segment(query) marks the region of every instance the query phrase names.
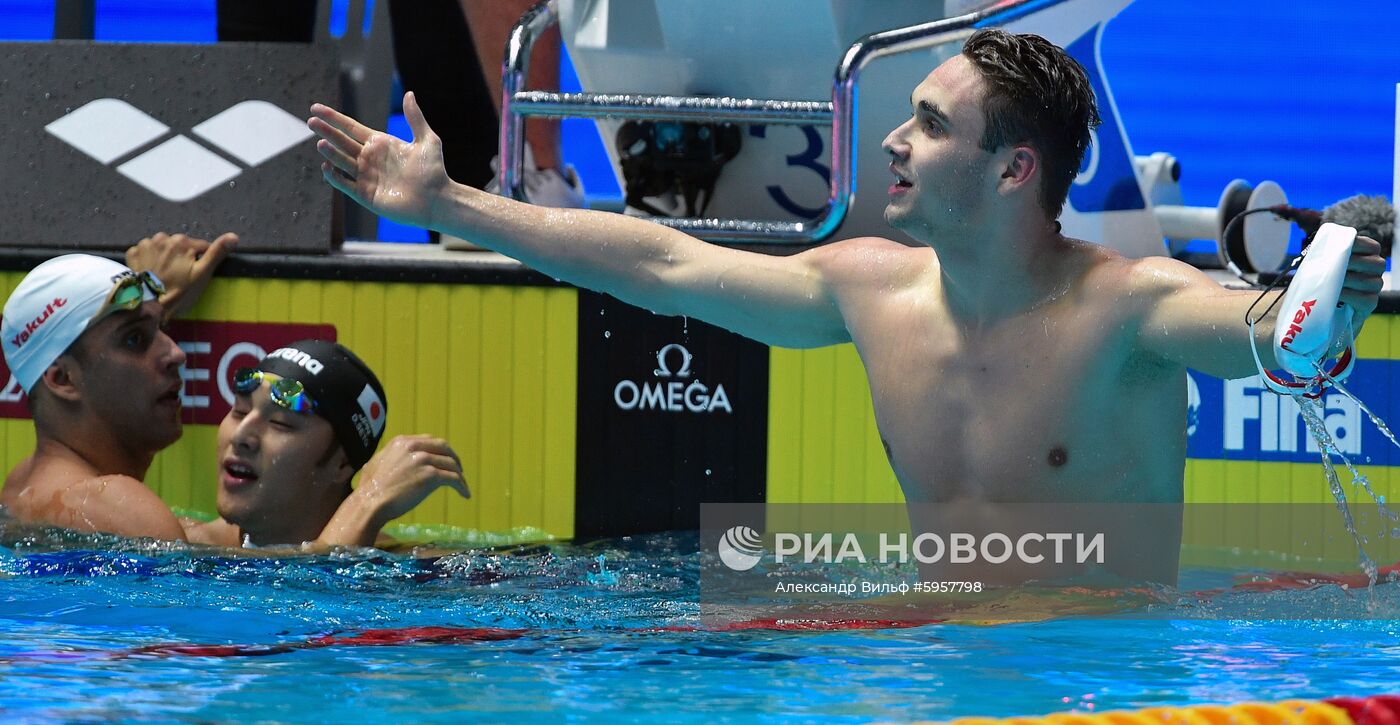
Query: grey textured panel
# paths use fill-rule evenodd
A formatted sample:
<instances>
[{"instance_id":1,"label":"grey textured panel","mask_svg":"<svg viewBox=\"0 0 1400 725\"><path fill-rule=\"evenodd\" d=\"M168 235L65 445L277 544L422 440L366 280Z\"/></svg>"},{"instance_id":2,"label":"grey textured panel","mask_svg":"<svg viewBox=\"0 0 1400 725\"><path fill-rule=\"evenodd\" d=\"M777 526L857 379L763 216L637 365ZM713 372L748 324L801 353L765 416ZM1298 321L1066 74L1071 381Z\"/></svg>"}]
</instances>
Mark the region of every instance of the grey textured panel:
<instances>
[{"instance_id":1,"label":"grey textured panel","mask_svg":"<svg viewBox=\"0 0 1400 725\"><path fill-rule=\"evenodd\" d=\"M0 245L121 250L155 230L179 231L210 238L227 230L240 233L242 252L323 253L332 249L333 191L321 179L313 137L299 133L312 101L339 102L334 60L312 45L233 43L209 45L101 43L60 41L48 43L0 43L0 134L7 142L0 159ZM223 117L222 134L194 128L243 103ZM248 132L235 139L240 127Z\"/></svg>"}]
</instances>

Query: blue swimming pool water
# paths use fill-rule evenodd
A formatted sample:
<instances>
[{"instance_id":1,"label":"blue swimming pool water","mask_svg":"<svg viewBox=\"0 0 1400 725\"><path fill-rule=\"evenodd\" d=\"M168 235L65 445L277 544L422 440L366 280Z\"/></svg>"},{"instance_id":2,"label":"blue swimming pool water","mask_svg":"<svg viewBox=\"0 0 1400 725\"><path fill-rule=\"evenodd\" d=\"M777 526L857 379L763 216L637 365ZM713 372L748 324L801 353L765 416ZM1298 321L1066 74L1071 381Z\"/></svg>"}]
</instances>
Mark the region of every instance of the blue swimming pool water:
<instances>
[{"instance_id":1,"label":"blue swimming pool water","mask_svg":"<svg viewBox=\"0 0 1400 725\"><path fill-rule=\"evenodd\" d=\"M1400 659L1400 622L1353 617L1400 612L1397 584L1383 585L1368 593L1325 587L1311 591L1244 593L1220 601L1214 614L1236 620L1083 619L989 626L936 625L905 629L841 632L718 632L657 630L699 626L697 537L662 535L587 544L558 544L457 552L431 558L372 553L252 558L96 537L17 530L12 525L0 538L0 709L7 721L244 720L302 722L479 720L511 723L574 721L884 721L1128 708L1155 705L1372 694L1400 690L1394 670ZM515 628L510 639L368 646L350 640L367 630L426 626ZM201 656L177 649L186 645L233 645L238 656ZM1276 619L1304 610L1335 619ZM1223 577L1219 572L1195 572L1198 582ZM327 634L340 644L309 646Z\"/></svg>"}]
</instances>

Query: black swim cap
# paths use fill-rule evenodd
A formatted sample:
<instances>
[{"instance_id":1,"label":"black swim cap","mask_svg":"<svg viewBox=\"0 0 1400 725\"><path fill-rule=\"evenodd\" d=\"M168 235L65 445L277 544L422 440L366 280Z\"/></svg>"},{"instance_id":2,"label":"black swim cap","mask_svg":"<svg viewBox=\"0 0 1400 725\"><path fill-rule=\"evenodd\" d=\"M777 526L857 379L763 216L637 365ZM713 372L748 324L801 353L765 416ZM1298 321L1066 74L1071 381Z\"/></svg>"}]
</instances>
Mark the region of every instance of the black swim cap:
<instances>
[{"instance_id":1,"label":"black swim cap","mask_svg":"<svg viewBox=\"0 0 1400 725\"><path fill-rule=\"evenodd\" d=\"M382 436L387 418L386 394L377 378L367 365L345 347L337 343L319 340L302 340L272 351L259 363L258 370L299 381L316 406L314 412L328 421L354 468L358 470L372 457Z\"/></svg>"}]
</instances>

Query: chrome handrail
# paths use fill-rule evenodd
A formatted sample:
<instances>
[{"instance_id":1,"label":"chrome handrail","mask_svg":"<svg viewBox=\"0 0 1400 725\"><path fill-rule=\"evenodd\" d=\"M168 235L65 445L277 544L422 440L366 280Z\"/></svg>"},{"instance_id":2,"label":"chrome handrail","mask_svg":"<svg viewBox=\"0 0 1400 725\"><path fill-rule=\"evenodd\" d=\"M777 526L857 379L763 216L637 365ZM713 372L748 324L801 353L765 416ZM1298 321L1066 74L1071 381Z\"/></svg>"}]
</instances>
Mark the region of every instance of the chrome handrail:
<instances>
[{"instance_id":1,"label":"chrome handrail","mask_svg":"<svg viewBox=\"0 0 1400 725\"><path fill-rule=\"evenodd\" d=\"M527 116L558 117L577 116L689 121L742 121L785 124L829 123L832 116L832 104L827 102L742 99L727 97L698 97L624 94L562 93L538 91L523 91L515 94L512 105L516 113Z\"/></svg>"},{"instance_id":2,"label":"chrome handrail","mask_svg":"<svg viewBox=\"0 0 1400 725\"><path fill-rule=\"evenodd\" d=\"M998 25L1069 0L1018 0L973 13L866 35L851 45L843 55L835 72L831 102L625 94L562 93L524 90L530 51L539 36L558 21L558 0L545 0L525 13L508 38L503 66L499 148L500 189L514 199L525 200L522 177L525 116L725 121L779 124L830 123L832 148L829 196L823 212L815 220L798 222L704 218L646 217L651 221L675 228L712 242L808 245L827 239L839 228L854 201L855 140L857 136L856 99L860 73L868 63L880 57L964 39L981 27Z\"/></svg>"}]
</instances>

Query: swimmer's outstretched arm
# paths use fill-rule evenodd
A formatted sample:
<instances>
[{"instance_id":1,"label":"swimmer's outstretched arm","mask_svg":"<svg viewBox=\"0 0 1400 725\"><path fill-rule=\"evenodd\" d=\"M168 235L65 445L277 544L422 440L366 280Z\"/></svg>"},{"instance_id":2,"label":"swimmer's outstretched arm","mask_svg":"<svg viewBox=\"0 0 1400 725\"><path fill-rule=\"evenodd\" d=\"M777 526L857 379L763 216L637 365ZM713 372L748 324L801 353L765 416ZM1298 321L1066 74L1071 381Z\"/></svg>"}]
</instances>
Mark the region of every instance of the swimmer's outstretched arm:
<instances>
[{"instance_id":1,"label":"swimmer's outstretched arm","mask_svg":"<svg viewBox=\"0 0 1400 725\"><path fill-rule=\"evenodd\" d=\"M1225 289L1198 269L1173 259L1154 257L1133 262L1129 283L1132 291L1149 304L1141 318L1138 346L1164 359L1228 380L1253 375L1257 373L1244 316L1259 297L1258 291ZM1379 243L1369 237L1357 236L1339 299L1354 308L1353 329L1359 334L1363 324L1377 306L1385 264ZM1273 355L1273 337L1278 305L1255 326L1256 342L1262 364L1271 369L1279 367ZM1254 309L1256 315L1282 294L1274 291Z\"/></svg>"},{"instance_id":2,"label":"swimmer's outstretched arm","mask_svg":"<svg viewBox=\"0 0 1400 725\"><path fill-rule=\"evenodd\" d=\"M850 341L825 264L836 244L785 257L745 252L708 244L673 229L618 214L534 207L452 182L444 170L440 141L425 120L412 93L405 95L404 110L416 138L411 144L369 128L323 104L312 105L309 127L321 137L316 147L325 159L322 176L333 186L380 215L403 223L440 230L513 257L544 273L580 286L605 292L631 304L663 314L692 316L769 344L791 347L814 347Z\"/></svg>"}]
</instances>

